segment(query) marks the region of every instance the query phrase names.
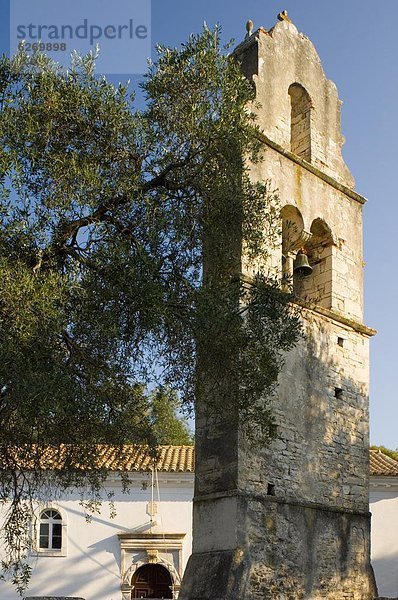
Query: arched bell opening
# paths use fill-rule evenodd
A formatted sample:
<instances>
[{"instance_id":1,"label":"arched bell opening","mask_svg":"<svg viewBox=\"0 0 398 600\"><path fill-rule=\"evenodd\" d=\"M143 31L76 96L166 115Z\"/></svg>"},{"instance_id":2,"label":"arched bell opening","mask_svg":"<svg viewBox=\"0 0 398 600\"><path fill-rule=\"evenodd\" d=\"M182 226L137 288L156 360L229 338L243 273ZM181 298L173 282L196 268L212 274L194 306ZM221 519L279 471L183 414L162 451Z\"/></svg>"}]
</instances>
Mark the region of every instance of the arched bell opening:
<instances>
[{"instance_id":1,"label":"arched bell opening","mask_svg":"<svg viewBox=\"0 0 398 600\"><path fill-rule=\"evenodd\" d=\"M291 129L290 141L291 151L306 161L311 162L311 114L312 104L310 96L303 86L297 83L293 83L289 88L288 92L290 97L291 113L290 117Z\"/></svg>"},{"instance_id":2,"label":"arched bell opening","mask_svg":"<svg viewBox=\"0 0 398 600\"><path fill-rule=\"evenodd\" d=\"M148 563L138 568L132 578L131 585L132 589L131 594L132 599L143 598L158 599L173 599L173 582L172 577L169 571L165 566L156 563L154 564Z\"/></svg>"},{"instance_id":3,"label":"arched bell opening","mask_svg":"<svg viewBox=\"0 0 398 600\"><path fill-rule=\"evenodd\" d=\"M323 218L316 218L312 222L306 241L298 251L293 266L293 291L297 297L313 302L327 308L331 308L332 300L333 253L334 243L332 232L329 226Z\"/></svg>"},{"instance_id":4,"label":"arched bell opening","mask_svg":"<svg viewBox=\"0 0 398 600\"><path fill-rule=\"evenodd\" d=\"M300 212L294 205L286 205L281 209L282 233L282 286L287 291L291 291L293 287L293 278L294 272L293 265L297 253L297 249L302 245L302 240L304 232L304 222Z\"/></svg>"}]
</instances>

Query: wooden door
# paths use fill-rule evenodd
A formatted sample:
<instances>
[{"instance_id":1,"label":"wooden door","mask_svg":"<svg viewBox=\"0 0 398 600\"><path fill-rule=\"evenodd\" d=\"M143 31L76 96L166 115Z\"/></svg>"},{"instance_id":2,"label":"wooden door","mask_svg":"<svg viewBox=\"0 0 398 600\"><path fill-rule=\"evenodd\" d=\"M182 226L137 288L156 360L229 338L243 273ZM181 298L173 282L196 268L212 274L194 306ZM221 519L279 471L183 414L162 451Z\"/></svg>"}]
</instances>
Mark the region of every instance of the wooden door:
<instances>
[{"instance_id":1,"label":"wooden door","mask_svg":"<svg viewBox=\"0 0 398 600\"><path fill-rule=\"evenodd\" d=\"M132 598L169 599L173 597L171 589L172 581L169 571L161 565L157 564L147 564L139 568L134 575L132 582L133 587L132 594Z\"/></svg>"}]
</instances>

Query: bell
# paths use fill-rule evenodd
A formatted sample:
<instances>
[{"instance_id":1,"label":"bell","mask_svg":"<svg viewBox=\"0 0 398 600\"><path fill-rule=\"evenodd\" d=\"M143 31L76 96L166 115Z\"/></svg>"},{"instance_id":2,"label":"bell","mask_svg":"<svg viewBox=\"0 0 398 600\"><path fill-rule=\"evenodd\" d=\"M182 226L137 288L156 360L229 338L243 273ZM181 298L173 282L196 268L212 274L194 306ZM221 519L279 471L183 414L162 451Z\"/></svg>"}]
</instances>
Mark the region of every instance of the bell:
<instances>
[{"instance_id":1,"label":"bell","mask_svg":"<svg viewBox=\"0 0 398 600\"><path fill-rule=\"evenodd\" d=\"M294 261L293 265L293 269L294 275L297 275L301 277L305 277L311 275L314 269L309 264L307 255L303 253L298 253Z\"/></svg>"}]
</instances>

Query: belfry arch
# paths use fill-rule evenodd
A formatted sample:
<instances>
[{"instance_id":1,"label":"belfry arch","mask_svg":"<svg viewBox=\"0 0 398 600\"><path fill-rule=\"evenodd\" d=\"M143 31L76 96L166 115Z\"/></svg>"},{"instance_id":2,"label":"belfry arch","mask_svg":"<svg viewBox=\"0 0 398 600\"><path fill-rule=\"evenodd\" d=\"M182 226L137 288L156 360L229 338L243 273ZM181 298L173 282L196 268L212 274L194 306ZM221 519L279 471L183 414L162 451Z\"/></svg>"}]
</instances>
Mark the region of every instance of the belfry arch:
<instances>
[{"instance_id":1,"label":"belfry arch","mask_svg":"<svg viewBox=\"0 0 398 600\"><path fill-rule=\"evenodd\" d=\"M311 116L312 104L310 96L304 87L298 83L294 83L289 86L288 92L290 99L290 148L292 152L308 162L311 162Z\"/></svg>"}]
</instances>

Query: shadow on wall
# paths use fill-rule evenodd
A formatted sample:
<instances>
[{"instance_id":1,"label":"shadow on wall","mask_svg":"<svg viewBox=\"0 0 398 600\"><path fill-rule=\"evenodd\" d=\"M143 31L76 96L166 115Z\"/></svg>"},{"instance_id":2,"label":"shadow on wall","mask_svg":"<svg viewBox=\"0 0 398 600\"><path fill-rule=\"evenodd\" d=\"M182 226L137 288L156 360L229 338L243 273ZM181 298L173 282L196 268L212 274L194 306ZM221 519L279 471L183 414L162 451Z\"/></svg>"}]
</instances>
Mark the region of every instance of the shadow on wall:
<instances>
[{"instance_id":1,"label":"shadow on wall","mask_svg":"<svg viewBox=\"0 0 398 600\"><path fill-rule=\"evenodd\" d=\"M380 600L384 600L384 598L393 598L397 600L398 586L398 552L390 555L380 556L372 561L373 566L377 580L378 585L381 594L386 594L389 590L393 590L394 596L380 596Z\"/></svg>"},{"instance_id":2,"label":"shadow on wall","mask_svg":"<svg viewBox=\"0 0 398 600\"><path fill-rule=\"evenodd\" d=\"M271 589L282 595L289 590L300 590L305 596L331 598L337 593L349 595L354 588L365 599L370 600L377 596L370 559L370 520L368 514L368 483L369 463L367 367L368 339L335 320L327 318L311 310L305 310L306 336L286 357L286 365L282 374L274 409L278 427L278 439L267 449L247 449L248 461L246 472L251 474L250 488L255 492L259 490L259 472L264 496L270 488L273 492L254 519L252 529L263 528L261 535L257 535L251 556L250 576L255 593L264 594ZM396 567L389 564L386 569L394 573ZM261 511L268 513L265 521L261 516ZM268 569L264 574L264 561Z\"/></svg>"},{"instance_id":3,"label":"shadow on wall","mask_svg":"<svg viewBox=\"0 0 398 600\"><path fill-rule=\"evenodd\" d=\"M367 357L367 340L358 333L353 334L350 328L305 308L307 334L293 350L286 355L286 363L281 376L273 408L278 427L278 438L267 448L246 448L247 458L251 462L249 472L254 491L258 490L258 467L261 466L261 487L267 496L267 483L273 483L275 496L313 502L328 507L368 510L368 483L369 461L367 368L362 366ZM260 453L261 465L256 460Z\"/></svg>"},{"instance_id":4,"label":"shadow on wall","mask_svg":"<svg viewBox=\"0 0 398 600\"><path fill-rule=\"evenodd\" d=\"M230 431L221 416L210 432L223 443L214 443L210 436L202 442L202 452L209 467L214 489L225 489L226 481L234 484L239 495L235 526L239 540L244 540L237 561L235 550L210 551L205 561L202 548L189 559L180 597L184 600L195 598L210 599L215 597L236 598L248 597L265 598L351 598L356 597L366 600L377 598L377 592L370 560L370 521L368 503L369 445L368 432L368 338L337 318L308 309L303 309L307 334L286 357L286 362L273 403L273 411L278 428L278 437L270 446L252 445L244 439L242 431ZM205 512L213 510L198 504L204 526L212 515ZM229 451L231 459L224 464ZM227 449L223 442L229 438Z\"/></svg>"},{"instance_id":5,"label":"shadow on wall","mask_svg":"<svg viewBox=\"0 0 398 600\"><path fill-rule=\"evenodd\" d=\"M41 567L39 573L33 572L29 585L29 589L25 591L34 595L23 596L22 600L92 600L81 596L72 596L69 594L81 594L82 584L81 578L76 576L74 568L81 564L82 560L81 556L68 559L68 576L65 577L66 572L61 565L56 570L51 569L51 577L48 576L49 572L44 565L40 565L40 561L34 564L36 569L38 564ZM42 596L38 596L36 591L45 587L55 590L53 594ZM59 562L59 558L49 559Z\"/></svg>"},{"instance_id":6,"label":"shadow on wall","mask_svg":"<svg viewBox=\"0 0 398 600\"><path fill-rule=\"evenodd\" d=\"M98 566L100 571L106 571L113 577L115 573L115 565L118 573L120 570L120 549L116 535L111 535L85 547L79 545L70 540L70 543L75 546L79 553L79 560L86 560L88 565L92 563ZM108 567L104 559L104 555L112 555L112 568Z\"/></svg>"},{"instance_id":7,"label":"shadow on wall","mask_svg":"<svg viewBox=\"0 0 398 600\"><path fill-rule=\"evenodd\" d=\"M277 439L265 448L245 440L241 429L231 430L221 414L216 422L203 422L203 431L210 432L206 439L201 440L202 467L206 464L213 489L234 491L240 494L234 524L239 539L243 541L238 562L233 550L207 552L208 558L204 559L203 545L189 560L180 596L183 600L194 598L210 599L215 597L238 598L246 597L267 598L353 598L353 590L356 597L366 600L377 598L377 592L370 560L370 521L368 501L369 452L368 379L368 338L366 330L346 322L336 315L305 308L303 312L306 335L287 356L273 403L273 411L278 429ZM198 519L202 519L204 540L206 535L212 506L196 503Z\"/></svg>"}]
</instances>

